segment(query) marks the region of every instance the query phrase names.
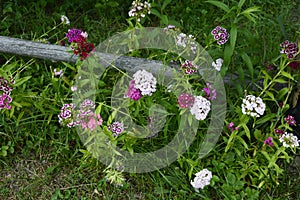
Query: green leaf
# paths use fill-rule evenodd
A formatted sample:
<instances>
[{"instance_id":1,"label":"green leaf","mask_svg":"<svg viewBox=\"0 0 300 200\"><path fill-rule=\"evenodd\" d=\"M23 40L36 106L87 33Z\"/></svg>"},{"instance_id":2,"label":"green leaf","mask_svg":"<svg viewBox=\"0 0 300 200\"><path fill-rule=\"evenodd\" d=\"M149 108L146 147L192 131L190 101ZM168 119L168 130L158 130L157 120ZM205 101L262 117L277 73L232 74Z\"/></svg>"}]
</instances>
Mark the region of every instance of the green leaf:
<instances>
[{"instance_id":1,"label":"green leaf","mask_svg":"<svg viewBox=\"0 0 300 200\"><path fill-rule=\"evenodd\" d=\"M259 124L263 124L270 121L274 118L276 118L276 114L274 113L270 113L261 118L256 121L256 124L259 125Z\"/></svg>"},{"instance_id":2,"label":"green leaf","mask_svg":"<svg viewBox=\"0 0 300 200\"><path fill-rule=\"evenodd\" d=\"M252 62L250 58L247 54L248 53L243 52L241 55L242 58L247 66L250 73L251 77L253 77L254 71Z\"/></svg>"},{"instance_id":3,"label":"green leaf","mask_svg":"<svg viewBox=\"0 0 300 200\"><path fill-rule=\"evenodd\" d=\"M230 32L230 44L233 50L235 49L235 47L237 36L237 26L236 24L232 24Z\"/></svg>"},{"instance_id":4,"label":"green leaf","mask_svg":"<svg viewBox=\"0 0 300 200\"><path fill-rule=\"evenodd\" d=\"M233 54L233 50L231 46L225 46L224 53L224 67L227 67L227 69L231 61L231 58Z\"/></svg>"},{"instance_id":5,"label":"green leaf","mask_svg":"<svg viewBox=\"0 0 300 200\"><path fill-rule=\"evenodd\" d=\"M151 8L151 14L155 15L156 16L161 19L162 17L159 11L153 8Z\"/></svg>"},{"instance_id":6,"label":"green leaf","mask_svg":"<svg viewBox=\"0 0 300 200\"><path fill-rule=\"evenodd\" d=\"M166 6L172 2L172 0L164 0L163 4L161 8L162 12L166 7Z\"/></svg>"},{"instance_id":7,"label":"green leaf","mask_svg":"<svg viewBox=\"0 0 300 200\"><path fill-rule=\"evenodd\" d=\"M29 80L32 76L29 76L21 78L15 81L17 82L13 85L16 87L20 86L21 85L25 82Z\"/></svg>"},{"instance_id":8,"label":"green leaf","mask_svg":"<svg viewBox=\"0 0 300 200\"><path fill-rule=\"evenodd\" d=\"M240 8L240 10L245 2L245 0L240 0L238 4L238 8Z\"/></svg>"},{"instance_id":9,"label":"green leaf","mask_svg":"<svg viewBox=\"0 0 300 200\"><path fill-rule=\"evenodd\" d=\"M243 128L245 132L247 137L248 137L249 141L251 138L250 131L246 124L242 123L241 125Z\"/></svg>"},{"instance_id":10,"label":"green leaf","mask_svg":"<svg viewBox=\"0 0 300 200\"><path fill-rule=\"evenodd\" d=\"M221 2L217 1L209 0L210 1L206 1L206 3L210 3L210 4L214 5L223 10L227 13L231 12L230 11L229 7L225 4Z\"/></svg>"},{"instance_id":11,"label":"green leaf","mask_svg":"<svg viewBox=\"0 0 300 200\"><path fill-rule=\"evenodd\" d=\"M281 75L282 75L292 80L294 80L294 79L291 75L290 73L283 71L281 71Z\"/></svg>"}]
</instances>

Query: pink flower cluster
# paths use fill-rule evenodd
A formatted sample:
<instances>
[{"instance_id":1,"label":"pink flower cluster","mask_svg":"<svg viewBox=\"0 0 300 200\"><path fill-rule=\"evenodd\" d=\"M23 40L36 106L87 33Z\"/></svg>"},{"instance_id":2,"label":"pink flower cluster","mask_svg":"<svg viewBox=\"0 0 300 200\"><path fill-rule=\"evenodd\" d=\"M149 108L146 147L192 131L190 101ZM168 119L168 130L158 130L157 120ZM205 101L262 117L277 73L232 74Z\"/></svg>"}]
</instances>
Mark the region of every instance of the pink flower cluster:
<instances>
[{"instance_id":1,"label":"pink flower cluster","mask_svg":"<svg viewBox=\"0 0 300 200\"><path fill-rule=\"evenodd\" d=\"M228 40L230 36L227 32L225 28L218 26L217 27L213 29L211 33L214 37L214 38L217 42L218 46L219 45L225 44Z\"/></svg>"},{"instance_id":2,"label":"pink flower cluster","mask_svg":"<svg viewBox=\"0 0 300 200\"><path fill-rule=\"evenodd\" d=\"M133 80L131 80L130 83L128 90L125 95L127 97L135 101L139 100L142 97L141 92L139 89L135 88L135 81Z\"/></svg>"},{"instance_id":3,"label":"pink flower cluster","mask_svg":"<svg viewBox=\"0 0 300 200\"><path fill-rule=\"evenodd\" d=\"M76 109L75 111L75 106L72 104L64 104L62 108L61 107L61 112L58 116L59 120L60 123L69 127L73 127L79 125L84 129L89 129L92 131L97 128L97 125L102 125L103 120L102 119L100 115L101 114L96 114L92 111L95 107L94 102L86 98L80 106L80 108L79 113Z\"/></svg>"},{"instance_id":4,"label":"pink flower cluster","mask_svg":"<svg viewBox=\"0 0 300 200\"><path fill-rule=\"evenodd\" d=\"M227 127L229 130L229 131L233 132L239 129L239 128L235 126L234 122L230 122L227 126Z\"/></svg>"},{"instance_id":5,"label":"pink flower cluster","mask_svg":"<svg viewBox=\"0 0 300 200\"><path fill-rule=\"evenodd\" d=\"M187 60L181 65L181 68L184 72L186 74L192 74L197 72L197 69L200 68L191 61Z\"/></svg>"},{"instance_id":6,"label":"pink flower cluster","mask_svg":"<svg viewBox=\"0 0 300 200\"><path fill-rule=\"evenodd\" d=\"M293 42L289 42L288 40L285 41L280 44L281 49L280 53L282 54L286 54L287 58L290 59L294 58L297 54L298 52L298 48L297 44Z\"/></svg>"},{"instance_id":7,"label":"pink flower cluster","mask_svg":"<svg viewBox=\"0 0 300 200\"><path fill-rule=\"evenodd\" d=\"M12 99L10 95L13 88L10 87L8 81L6 80L2 77L0 77L0 111L1 109L5 109L9 110L11 109L11 105L9 105L12 101ZM11 80L10 83L11 84L15 83Z\"/></svg>"},{"instance_id":8,"label":"pink flower cluster","mask_svg":"<svg viewBox=\"0 0 300 200\"><path fill-rule=\"evenodd\" d=\"M88 35L86 32L82 32L81 30L73 28L74 29L69 29L67 34L66 35L67 39L68 37L68 42L71 43L71 47L73 50L73 52L74 54L79 56L81 61L82 60L85 59L91 51L93 51L95 47L94 44L90 43L86 41Z\"/></svg>"}]
</instances>

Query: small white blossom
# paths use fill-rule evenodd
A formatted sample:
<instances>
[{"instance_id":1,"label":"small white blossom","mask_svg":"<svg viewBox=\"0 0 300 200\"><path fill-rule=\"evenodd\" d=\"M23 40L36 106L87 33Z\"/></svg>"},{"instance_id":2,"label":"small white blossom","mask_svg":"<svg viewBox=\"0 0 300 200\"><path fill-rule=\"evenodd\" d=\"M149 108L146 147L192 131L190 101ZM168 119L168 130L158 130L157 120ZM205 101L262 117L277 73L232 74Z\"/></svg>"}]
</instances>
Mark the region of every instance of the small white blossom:
<instances>
[{"instance_id":1,"label":"small white blossom","mask_svg":"<svg viewBox=\"0 0 300 200\"><path fill-rule=\"evenodd\" d=\"M206 186L210 184L210 181L212 177L212 172L208 171L210 170L204 169L200 171L201 172L196 173L194 180L190 182L191 184L194 188L196 192L199 192L199 189L203 189Z\"/></svg>"},{"instance_id":2,"label":"small white blossom","mask_svg":"<svg viewBox=\"0 0 300 200\"><path fill-rule=\"evenodd\" d=\"M157 82L155 77L150 73L145 70L139 70L133 75L135 83L135 88L140 90L142 95L147 95L151 96L154 91L155 93L156 89L156 84Z\"/></svg>"},{"instance_id":3,"label":"small white blossom","mask_svg":"<svg viewBox=\"0 0 300 200\"><path fill-rule=\"evenodd\" d=\"M63 72L62 69L58 71L58 70L56 67L54 70L54 76L62 76Z\"/></svg>"},{"instance_id":4,"label":"small white blossom","mask_svg":"<svg viewBox=\"0 0 300 200\"><path fill-rule=\"evenodd\" d=\"M196 96L195 99L193 106L190 109L191 114L194 115L197 120L202 120L206 119L207 116L210 110L211 103L205 98L201 96Z\"/></svg>"},{"instance_id":5,"label":"small white blossom","mask_svg":"<svg viewBox=\"0 0 300 200\"><path fill-rule=\"evenodd\" d=\"M292 147L297 147L299 146L299 142L300 142L297 137L298 136L296 136L291 133L288 133L286 132L282 135L281 136L279 140L283 145L285 147L289 147L294 148Z\"/></svg>"},{"instance_id":6,"label":"small white blossom","mask_svg":"<svg viewBox=\"0 0 300 200\"><path fill-rule=\"evenodd\" d=\"M220 71L221 68L223 63L223 59L219 58L214 62L213 61L212 66L218 71Z\"/></svg>"},{"instance_id":7,"label":"small white blossom","mask_svg":"<svg viewBox=\"0 0 300 200\"><path fill-rule=\"evenodd\" d=\"M88 36L87 32L81 32L81 34L80 35L85 38L89 37Z\"/></svg>"},{"instance_id":8,"label":"small white blossom","mask_svg":"<svg viewBox=\"0 0 300 200\"><path fill-rule=\"evenodd\" d=\"M71 86L71 91L73 91L73 92L77 90L77 87L75 86Z\"/></svg>"},{"instance_id":9,"label":"small white blossom","mask_svg":"<svg viewBox=\"0 0 300 200\"><path fill-rule=\"evenodd\" d=\"M62 23L67 24L65 25L70 25L70 22L67 16L63 15L62 14L61 19Z\"/></svg>"},{"instance_id":10,"label":"small white blossom","mask_svg":"<svg viewBox=\"0 0 300 200\"><path fill-rule=\"evenodd\" d=\"M145 14L150 14L151 12L150 7L151 9L151 4L147 2L142 3L140 0L136 0L132 2L132 7L128 13L129 17L136 17L137 19L137 21L139 21L147 15Z\"/></svg>"},{"instance_id":11,"label":"small white blossom","mask_svg":"<svg viewBox=\"0 0 300 200\"><path fill-rule=\"evenodd\" d=\"M180 33L177 37L176 45L181 46L185 48L188 45L189 46L191 51L195 54L196 54L196 44L195 39L193 35L189 35L187 38L187 35L183 33Z\"/></svg>"},{"instance_id":12,"label":"small white blossom","mask_svg":"<svg viewBox=\"0 0 300 200\"><path fill-rule=\"evenodd\" d=\"M248 115L249 115L253 117L259 117L264 114L264 113L266 106L260 97L256 97L252 95L248 95L243 99L242 108L242 113Z\"/></svg>"}]
</instances>

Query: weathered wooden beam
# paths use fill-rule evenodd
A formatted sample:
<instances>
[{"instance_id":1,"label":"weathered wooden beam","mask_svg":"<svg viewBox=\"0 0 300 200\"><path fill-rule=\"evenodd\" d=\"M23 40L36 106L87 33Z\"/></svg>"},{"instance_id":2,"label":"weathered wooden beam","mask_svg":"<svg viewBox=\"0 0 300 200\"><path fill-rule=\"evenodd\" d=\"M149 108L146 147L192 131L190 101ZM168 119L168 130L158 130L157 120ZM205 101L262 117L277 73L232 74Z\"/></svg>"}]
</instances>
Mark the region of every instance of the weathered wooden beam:
<instances>
[{"instance_id":1,"label":"weathered wooden beam","mask_svg":"<svg viewBox=\"0 0 300 200\"><path fill-rule=\"evenodd\" d=\"M27 56L42 59L54 61L62 61L71 63L75 63L77 60L79 58L72 53L70 53L70 48L64 46L49 44L20 39L3 36L0 36L0 52L18 55L23 56ZM119 57L115 60L112 58L115 58L115 55L108 54L96 52L99 54L99 57L109 60L114 60L114 65L120 69L123 70L134 73L135 72L142 67L147 65L151 67L151 71L159 71L159 69L162 64L162 62L156 60L152 60L141 58L132 57L124 56ZM234 86L235 81L239 81L239 74L232 74L224 77L223 79L224 83ZM172 64L169 66L176 69L180 68L179 64ZM262 86L262 81L259 81L258 84ZM250 79L247 83L251 82Z\"/></svg>"}]
</instances>

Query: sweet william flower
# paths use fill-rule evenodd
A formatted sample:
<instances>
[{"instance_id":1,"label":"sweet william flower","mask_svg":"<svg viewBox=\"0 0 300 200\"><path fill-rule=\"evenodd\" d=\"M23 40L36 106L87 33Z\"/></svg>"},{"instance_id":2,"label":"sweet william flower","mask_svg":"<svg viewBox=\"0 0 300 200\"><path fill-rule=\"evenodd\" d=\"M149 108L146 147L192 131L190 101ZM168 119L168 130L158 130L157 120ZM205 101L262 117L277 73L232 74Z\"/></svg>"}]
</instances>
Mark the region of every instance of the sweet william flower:
<instances>
[{"instance_id":1,"label":"sweet william flower","mask_svg":"<svg viewBox=\"0 0 300 200\"><path fill-rule=\"evenodd\" d=\"M194 188L196 192L199 192L199 189L203 189L205 186L209 185L212 177L212 172L206 169L204 169L199 172L195 174L195 176L194 180L189 183L194 187Z\"/></svg>"},{"instance_id":2,"label":"sweet william flower","mask_svg":"<svg viewBox=\"0 0 300 200\"><path fill-rule=\"evenodd\" d=\"M297 137L298 136L296 136L291 133L288 133L286 132L280 136L279 140L283 145L284 147L288 147L292 148L300 146L299 145L299 141Z\"/></svg>"},{"instance_id":3,"label":"sweet william flower","mask_svg":"<svg viewBox=\"0 0 300 200\"><path fill-rule=\"evenodd\" d=\"M62 23L67 24L65 25L70 25L70 22L67 16L63 15L62 14L61 19Z\"/></svg>"},{"instance_id":4,"label":"sweet william flower","mask_svg":"<svg viewBox=\"0 0 300 200\"><path fill-rule=\"evenodd\" d=\"M243 99L242 106L242 113L248 115L252 116L253 117L259 117L263 115L265 110L266 106L260 97L256 97L253 95L248 95Z\"/></svg>"},{"instance_id":5,"label":"sweet william flower","mask_svg":"<svg viewBox=\"0 0 300 200\"><path fill-rule=\"evenodd\" d=\"M223 63L223 59L219 58L214 62L213 61L212 66L218 71L220 71Z\"/></svg>"},{"instance_id":6,"label":"sweet william flower","mask_svg":"<svg viewBox=\"0 0 300 200\"><path fill-rule=\"evenodd\" d=\"M184 108L188 108L192 106L194 104L195 98L193 95L184 93L182 94L178 97L178 103L179 107Z\"/></svg>"},{"instance_id":7,"label":"sweet william flower","mask_svg":"<svg viewBox=\"0 0 300 200\"><path fill-rule=\"evenodd\" d=\"M197 120L202 120L206 119L207 116L210 110L210 107L211 103L205 98L201 96L196 96L195 99L193 106L190 109L191 114L194 115Z\"/></svg>"}]
</instances>

